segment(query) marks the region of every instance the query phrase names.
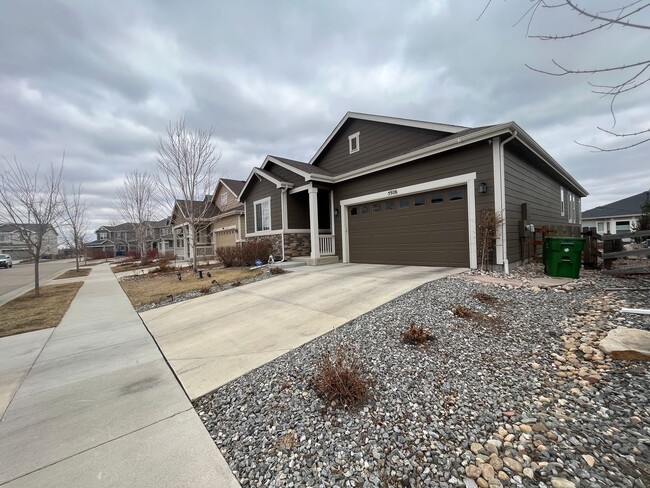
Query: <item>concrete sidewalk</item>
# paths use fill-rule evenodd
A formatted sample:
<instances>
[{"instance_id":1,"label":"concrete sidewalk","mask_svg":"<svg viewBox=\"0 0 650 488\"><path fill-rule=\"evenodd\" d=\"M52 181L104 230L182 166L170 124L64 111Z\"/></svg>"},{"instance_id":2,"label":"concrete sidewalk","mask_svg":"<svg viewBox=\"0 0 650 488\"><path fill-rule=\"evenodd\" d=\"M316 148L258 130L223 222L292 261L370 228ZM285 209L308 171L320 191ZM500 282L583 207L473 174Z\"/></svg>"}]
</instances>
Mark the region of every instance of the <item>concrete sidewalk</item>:
<instances>
[{"instance_id":1,"label":"concrete sidewalk","mask_svg":"<svg viewBox=\"0 0 650 488\"><path fill-rule=\"evenodd\" d=\"M11 371L29 371L15 393L0 391L10 402L0 422L0 485L13 487L112 486L162 487L191 486L238 487L238 483L193 409L191 404L107 265L95 266L83 285L61 323L48 337L44 332L30 344L23 345L26 354L16 354L0 361L0 376ZM20 342L18 336L0 339L0 351L6 339ZM46 341L41 351L37 345L44 337Z\"/></svg>"}]
</instances>

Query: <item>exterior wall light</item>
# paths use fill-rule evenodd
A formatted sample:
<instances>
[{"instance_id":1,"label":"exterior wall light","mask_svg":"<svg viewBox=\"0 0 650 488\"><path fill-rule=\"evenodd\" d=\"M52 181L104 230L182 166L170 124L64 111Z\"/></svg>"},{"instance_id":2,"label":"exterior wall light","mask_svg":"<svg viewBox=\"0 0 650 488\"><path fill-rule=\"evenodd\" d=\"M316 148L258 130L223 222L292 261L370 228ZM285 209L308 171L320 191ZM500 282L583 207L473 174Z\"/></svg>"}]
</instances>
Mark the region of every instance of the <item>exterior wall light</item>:
<instances>
[{"instance_id":1,"label":"exterior wall light","mask_svg":"<svg viewBox=\"0 0 650 488\"><path fill-rule=\"evenodd\" d=\"M479 186L479 193L481 193L483 194L487 192L487 185L485 182L481 182Z\"/></svg>"}]
</instances>

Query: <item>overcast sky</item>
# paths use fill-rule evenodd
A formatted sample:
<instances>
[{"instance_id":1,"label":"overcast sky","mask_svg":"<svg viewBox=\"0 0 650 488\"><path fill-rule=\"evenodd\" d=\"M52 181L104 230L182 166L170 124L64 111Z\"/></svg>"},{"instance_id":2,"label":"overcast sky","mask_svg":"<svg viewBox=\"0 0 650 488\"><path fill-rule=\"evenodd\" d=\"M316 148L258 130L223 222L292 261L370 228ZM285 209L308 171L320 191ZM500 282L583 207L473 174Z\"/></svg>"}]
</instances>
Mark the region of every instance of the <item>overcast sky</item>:
<instances>
[{"instance_id":1,"label":"overcast sky","mask_svg":"<svg viewBox=\"0 0 650 488\"><path fill-rule=\"evenodd\" d=\"M552 59L580 69L648 59L649 33L614 28L591 36L560 42L547 42L526 38L526 24L513 26L530 3L525 0L494 0L481 19L476 20L485 4L479 0L371 1L260 1L256 2L140 1L81 2L6 0L0 3L0 155L30 166L58 161L66 150L65 175L68 182L83 183L91 207L93 228L117 219L112 206L115 190L127 172L137 168L154 172L156 144L167 123L185 114L189 126L213 129L222 153L222 176L242 179L269 154L307 161L348 110L470 126L516 121L570 172L592 194L582 203L585 210L650 188L650 143L625 152L595 153L574 143L611 144L595 127L612 128L609 101L591 93L587 81L613 81L594 78L552 77L532 72L524 64L550 69ZM650 128L650 90L645 86L618 100L616 131ZM586 26L585 20L552 10L536 15L531 33L567 33Z\"/></svg>"}]
</instances>

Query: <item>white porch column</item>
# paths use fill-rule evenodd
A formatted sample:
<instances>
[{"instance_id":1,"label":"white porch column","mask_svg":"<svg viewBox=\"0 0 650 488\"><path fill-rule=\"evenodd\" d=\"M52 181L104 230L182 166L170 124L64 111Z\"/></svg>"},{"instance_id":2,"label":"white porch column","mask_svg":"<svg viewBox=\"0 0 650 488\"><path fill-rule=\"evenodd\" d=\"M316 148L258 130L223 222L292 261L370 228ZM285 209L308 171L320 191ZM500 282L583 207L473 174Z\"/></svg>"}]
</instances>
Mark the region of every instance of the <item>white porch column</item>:
<instances>
[{"instance_id":1,"label":"white porch column","mask_svg":"<svg viewBox=\"0 0 650 488\"><path fill-rule=\"evenodd\" d=\"M311 252L311 258L316 259L320 258L319 239L318 207L318 189L313 187L308 188L309 200L310 222Z\"/></svg>"}]
</instances>

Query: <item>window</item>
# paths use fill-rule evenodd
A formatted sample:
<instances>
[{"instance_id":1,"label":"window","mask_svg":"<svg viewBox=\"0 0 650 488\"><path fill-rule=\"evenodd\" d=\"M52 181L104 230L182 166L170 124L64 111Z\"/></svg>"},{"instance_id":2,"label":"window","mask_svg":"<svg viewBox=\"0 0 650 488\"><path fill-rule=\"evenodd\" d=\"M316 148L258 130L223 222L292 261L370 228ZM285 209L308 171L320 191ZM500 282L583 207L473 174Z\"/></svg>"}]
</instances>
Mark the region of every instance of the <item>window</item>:
<instances>
[{"instance_id":1,"label":"window","mask_svg":"<svg viewBox=\"0 0 650 488\"><path fill-rule=\"evenodd\" d=\"M409 198L403 198L399 200L399 208L408 208L410 205Z\"/></svg>"},{"instance_id":2,"label":"window","mask_svg":"<svg viewBox=\"0 0 650 488\"><path fill-rule=\"evenodd\" d=\"M107 233L105 232L100 232L99 235L99 239L102 240L106 240L107 238Z\"/></svg>"},{"instance_id":3,"label":"window","mask_svg":"<svg viewBox=\"0 0 650 488\"><path fill-rule=\"evenodd\" d=\"M228 201L228 194L225 192L221 194L220 201L222 205L225 205Z\"/></svg>"},{"instance_id":4,"label":"window","mask_svg":"<svg viewBox=\"0 0 650 488\"><path fill-rule=\"evenodd\" d=\"M377 212L381 211L381 205L380 203L376 203L372 205L372 210L373 212Z\"/></svg>"},{"instance_id":5,"label":"window","mask_svg":"<svg viewBox=\"0 0 650 488\"><path fill-rule=\"evenodd\" d=\"M360 147L359 144L359 140L360 132L357 132L357 133L350 135L348 139L349 139L349 153L352 154L359 151Z\"/></svg>"},{"instance_id":6,"label":"window","mask_svg":"<svg viewBox=\"0 0 650 488\"><path fill-rule=\"evenodd\" d=\"M385 210L393 210L394 206L394 202L392 201L386 201L385 204Z\"/></svg>"},{"instance_id":7,"label":"window","mask_svg":"<svg viewBox=\"0 0 650 488\"><path fill-rule=\"evenodd\" d=\"M444 193L442 192L433 192L435 193L431 193L430 199L431 203L440 203L444 202Z\"/></svg>"},{"instance_id":8,"label":"window","mask_svg":"<svg viewBox=\"0 0 650 488\"><path fill-rule=\"evenodd\" d=\"M417 195L415 196L414 197L414 206L421 206L425 204L425 196L423 195Z\"/></svg>"},{"instance_id":9,"label":"window","mask_svg":"<svg viewBox=\"0 0 650 488\"><path fill-rule=\"evenodd\" d=\"M630 231L630 221L617 221L616 224L616 234L623 233L629 233Z\"/></svg>"},{"instance_id":10,"label":"window","mask_svg":"<svg viewBox=\"0 0 650 488\"><path fill-rule=\"evenodd\" d=\"M565 201L564 188L562 187L560 187L560 200L561 216L565 216Z\"/></svg>"},{"instance_id":11,"label":"window","mask_svg":"<svg viewBox=\"0 0 650 488\"><path fill-rule=\"evenodd\" d=\"M567 192L568 208L568 219L569 223L577 223L577 215L576 196L569 192Z\"/></svg>"},{"instance_id":12,"label":"window","mask_svg":"<svg viewBox=\"0 0 650 488\"><path fill-rule=\"evenodd\" d=\"M458 190L450 190L449 193L449 201L463 200L464 198L464 190L460 189Z\"/></svg>"},{"instance_id":13,"label":"window","mask_svg":"<svg viewBox=\"0 0 650 488\"><path fill-rule=\"evenodd\" d=\"M363 214L367 214L368 212L368 207L364 206L360 208L360 213Z\"/></svg>"},{"instance_id":14,"label":"window","mask_svg":"<svg viewBox=\"0 0 650 488\"><path fill-rule=\"evenodd\" d=\"M9 236L10 235L2 233L4 234L0 234L0 242L9 242Z\"/></svg>"},{"instance_id":15,"label":"window","mask_svg":"<svg viewBox=\"0 0 650 488\"><path fill-rule=\"evenodd\" d=\"M358 211L357 207L353 207L350 209L350 213L352 216L357 215Z\"/></svg>"},{"instance_id":16,"label":"window","mask_svg":"<svg viewBox=\"0 0 650 488\"><path fill-rule=\"evenodd\" d=\"M603 233L604 231L604 223L602 222L598 222L597 225L597 232L599 233Z\"/></svg>"},{"instance_id":17,"label":"window","mask_svg":"<svg viewBox=\"0 0 650 488\"><path fill-rule=\"evenodd\" d=\"M255 223L255 232L260 232L267 231L271 230L270 198L266 198L266 199L254 202L254 206L255 212L254 211Z\"/></svg>"}]
</instances>

